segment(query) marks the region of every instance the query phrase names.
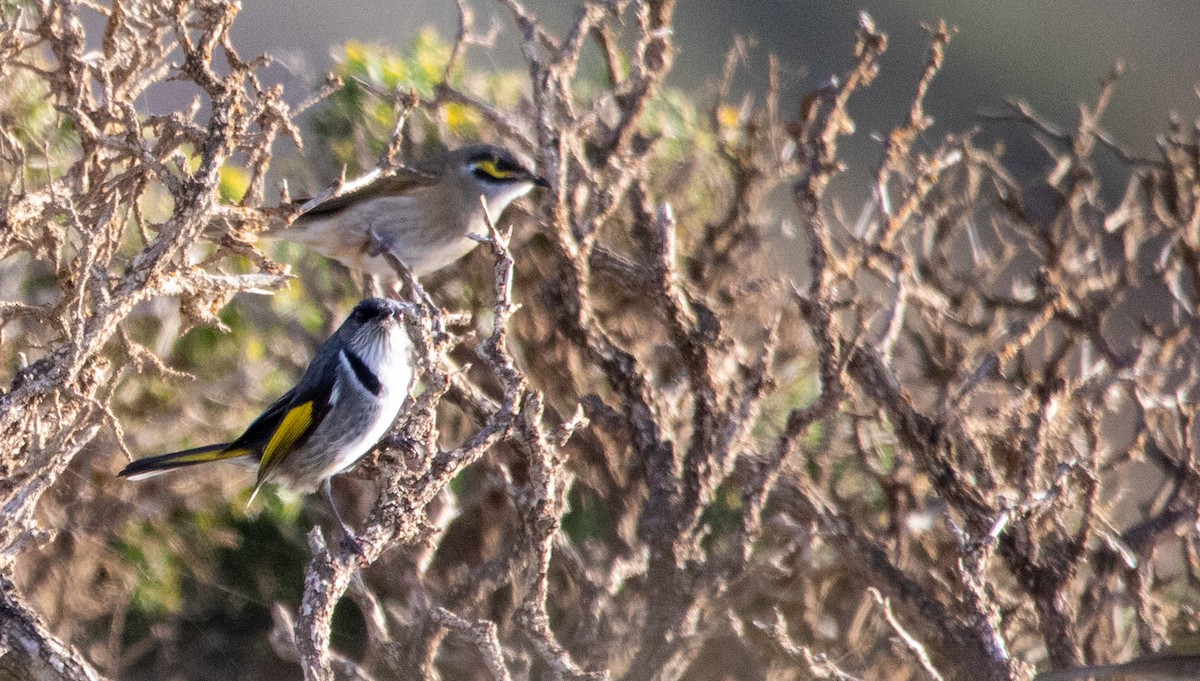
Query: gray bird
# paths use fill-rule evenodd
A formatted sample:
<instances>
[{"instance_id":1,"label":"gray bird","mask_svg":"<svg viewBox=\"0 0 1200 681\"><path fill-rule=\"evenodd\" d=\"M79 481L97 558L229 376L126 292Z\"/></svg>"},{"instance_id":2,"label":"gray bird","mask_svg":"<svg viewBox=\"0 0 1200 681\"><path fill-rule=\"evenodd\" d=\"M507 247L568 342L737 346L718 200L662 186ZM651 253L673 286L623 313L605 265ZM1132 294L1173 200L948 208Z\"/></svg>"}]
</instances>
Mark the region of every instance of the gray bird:
<instances>
[{"instance_id":1,"label":"gray bird","mask_svg":"<svg viewBox=\"0 0 1200 681\"><path fill-rule=\"evenodd\" d=\"M468 234L486 236L486 223L480 196L486 198L490 215L495 219L513 201L531 191L534 186L549 187L549 183L531 170L531 164L508 149L490 144L470 144L409 168L404 168L365 187L321 203L297 218L289 228L267 233L267 237L304 243L325 256L338 260L352 270L393 284L397 278L394 271L380 255L371 238L372 231L417 277L428 274L457 261L478 244Z\"/></svg>"},{"instance_id":2,"label":"gray bird","mask_svg":"<svg viewBox=\"0 0 1200 681\"><path fill-rule=\"evenodd\" d=\"M118 475L136 480L183 467L219 460L240 459L257 466L258 474L251 501L266 482L278 482L298 491L311 491L321 486L346 537L353 538L332 500L329 479L353 465L383 437L399 412L413 380L412 344L402 320L403 304L383 298L371 298L359 302L337 331L321 346L297 385L271 404L239 437L232 441L132 461Z\"/></svg>"}]
</instances>

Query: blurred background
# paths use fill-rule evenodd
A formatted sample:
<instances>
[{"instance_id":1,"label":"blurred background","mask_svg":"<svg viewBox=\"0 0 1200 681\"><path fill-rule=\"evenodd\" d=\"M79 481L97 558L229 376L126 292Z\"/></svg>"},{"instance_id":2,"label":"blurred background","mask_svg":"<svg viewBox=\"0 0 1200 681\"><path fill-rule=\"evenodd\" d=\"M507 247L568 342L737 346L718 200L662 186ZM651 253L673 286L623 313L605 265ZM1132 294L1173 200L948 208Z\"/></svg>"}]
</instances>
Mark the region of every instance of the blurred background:
<instances>
[{"instance_id":1,"label":"blurred background","mask_svg":"<svg viewBox=\"0 0 1200 681\"><path fill-rule=\"evenodd\" d=\"M865 182L879 165L880 138L904 117L929 47L925 26L942 19L959 29L924 107L935 123L918 144L918 151L938 147L944 135L976 131L977 146L1003 145L1006 168L1021 181L1041 179L1053 161L1027 128L979 115L1003 110L1006 99L1019 98L1066 130L1077 124L1079 103L1093 104L1102 79L1119 59L1128 67L1102 124L1118 143L1135 155L1151 156L1172 111L1188 122L1200 115L1195 88L1200 58L1200 2L1178 0L1131 4L1112 0L891 2L682 0L676 12L676 60L667 84L707 106L729 50L740 37L749 45L734 90L759 105L766 89L768 57L779 58L782 118L791 118L802 95L848 67L857 15L866 10L890 39L880 79L851 99L850 111L861 133L845 139L841 156L850 166L829 195L853 214L869 197ZM71 530L40 555L26 557L23 588L35 595L56 629L121 678L299 678L299 669L279 664L267 641L272 603L297 604L307 552L303 536L324 511L291 494L269 495L247 514L248 477L220 470L127 486L110 475L125 462L108 439L99 443L57 491L57 505L46 505L47 526ZM269 299L244 297L220 311L227 330L193 328L176 344L180 329L175 300L147 305L135 322L136 338L196 381L145 375L124 382L114 399L134 455L228 438L292 382L359 293L345 273L298 247L282 246L276 257L304 273L293 286ZM387 63L386 52L401 53L397 73L443 51L444 45L419 44L430 26L445 43L456 33L457 8L453 0L247 0L231 32L245 59L267 52L277 59L269 72L294 104L309 96L337 64ZM496 22L500 32L494 49L471 47L465 61L471 75L490 72L485 89L496 101L515 100L526 87L513 23L493 2L472 1L479 29ZM287 178L294 193L320 189L347 159L328 153L340 137L336 132L298 152L287 142L278 143L273 179ZM433 282L452 309L477 309L482 304L469 282L484 280L491 262L477 256L474 277L458 271ZM362 620L352 603L343 604L336 627L335 648L357 658L364 647ZM1095 154L1110 208L1123 193L1130 169L1103 148ZM567 25L577 8L566 0L526 0L526 7L556 31ZM149 113L177 111L195 94L169 85L149 92L140 104ZM31 286L25 261L0 272L35 300L39 290L54 287L51 271ZM362 503L350 513L360 518L371 498L369 483L349 476L336 484ZM314 143L329 108L322 104L308 114L304 133ZM246 180L230 168L228 201L240 198ZM93 517L97 499L120 512L120 520ZM91 601L68 598L83 583L97 596ZM166 209L149 201L150 219L164 219ZM793 209L786 203L778 217L785 222ZM99 19L88 33L101 35Z\"/></svg>"},{"instance_id":2,"label":"blurred background","mask_svg":"<svg viewBox=\"0 0 1200 681\"><path fill-rule=\"evenodd\" d=\"M768 54L780 58L783 111L795 106L802 94L847 66L857 12L867 11L891 40L879 82L851 102L851 111L862 132L887 132L903 114L928 49L925 26L941 19L958 28L943 69L926 101L926 112L936 120L925 141L932 146L945 134L979 128L979 143L1003 142L1008 169L1020 177L1038 175L1050 162L1035 140L1012 123L981 119L979 113L1001 111L1007 98L1022 98L1051 120L1068 128L1077 121L1079 102L1094 103L1100 81L1120 59L1128 68L1103 123L1121 145L1140 156L1154 152L1156 132L1166 129L1168 111L1190 121L1200 113L1195 87L1200 65L1200 3L1185 0L1133 3L1110 0L1017 1L984 3L967 0L891 0L867 2L840 0L682 0L676 13L676 41L680 51L667 83L693 93L709 89L737 35L750 41L749 60L737 84L741 92L760 95L765 90ZM348 40L406 47L424 26L433 26L447 39L454 35L458 11L450 0L362 0L351 4L314 0L255 0L246 4L233 29L236 44L246 56L266 52L281 58L276 73L296 98L321 81L333 63L332 53ZM495 20L502 30L494 50L472 49L470 67L522 68L514 27L495 4L474 2L479 27ZM879 152L868 134L849 139L846 155L853 163L843 183L862 182L854 171L873 170ZM574 3L561 0L527 0L526 7L554 28L564 26L577 10ZM1105 196L1114 199L1122 193L1126 169L1109 153L1098 153L1106 183Z\"/></svg>"}]
</instances>

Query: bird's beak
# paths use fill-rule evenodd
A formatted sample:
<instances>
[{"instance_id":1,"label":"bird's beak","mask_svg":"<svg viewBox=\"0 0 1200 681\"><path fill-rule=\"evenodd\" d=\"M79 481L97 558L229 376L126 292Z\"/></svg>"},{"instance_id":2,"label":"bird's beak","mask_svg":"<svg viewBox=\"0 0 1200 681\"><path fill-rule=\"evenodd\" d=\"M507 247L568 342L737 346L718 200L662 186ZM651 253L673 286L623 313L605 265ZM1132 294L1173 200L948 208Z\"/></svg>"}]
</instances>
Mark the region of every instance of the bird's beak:
<instances>
[{"instance_id":1,"label":"bird's beak","mask_svg":"<svg viewBox=\"0 0 1200 681\"><path fill-rule=\"evenodd\" d=\"M402 303L393 299L387 299L389 304L389 316L394 319L401 320L408 305L407 303Z\"/></svg>"}]
</instances>

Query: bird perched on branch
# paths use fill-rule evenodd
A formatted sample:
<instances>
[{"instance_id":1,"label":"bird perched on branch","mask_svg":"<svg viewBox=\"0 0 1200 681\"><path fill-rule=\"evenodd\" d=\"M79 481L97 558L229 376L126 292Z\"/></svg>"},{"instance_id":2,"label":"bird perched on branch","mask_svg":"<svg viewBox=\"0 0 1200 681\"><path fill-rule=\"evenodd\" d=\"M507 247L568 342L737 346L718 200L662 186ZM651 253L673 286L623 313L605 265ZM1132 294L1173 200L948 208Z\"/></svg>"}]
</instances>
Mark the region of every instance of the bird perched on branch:
<instances>
[{"instance_id":1,"label":"bird perched on branch","mask_svg":"<svg viewBox=\"0 0 1200 681\"><path fill-rule=\"evenodd\" d=\"M321 486L347 539L354 539L333 502L329 478L351 467L383 437L401 409L413 378L412 344L401 318L404 305L388 299L372 298L359 302L337 331L321 346L297 385L271 404L240 436L231 442L206 446L135 460L118 474L136 480L176 469L212 461L239 459L258 467L257 479L250 502L266 482L279 482L299 491L310 491Z\"/></svg>"},{"instance_id":2,"label":"bird perched on branch","mask_svg":"<svg viewBox=\"0 0 1200 681\"><path fill-rule=\"evenodd\" d=\"M472 144L446 153L411 168L403 168L364 187L322 202L296 218L290 227L266 233L266 237L300 242L356 271L393 284L397 279L395 271L379 254L381 246L387 248L417 276L436 271L460 259L478 244L467 235L486 236L485 212L480 197L486 199L489 214L496 219L511 202L531 191L535 186L548 187L550 183L533 172L530 163L504 147L488 144Z\"/></svg>"}]
</instances>

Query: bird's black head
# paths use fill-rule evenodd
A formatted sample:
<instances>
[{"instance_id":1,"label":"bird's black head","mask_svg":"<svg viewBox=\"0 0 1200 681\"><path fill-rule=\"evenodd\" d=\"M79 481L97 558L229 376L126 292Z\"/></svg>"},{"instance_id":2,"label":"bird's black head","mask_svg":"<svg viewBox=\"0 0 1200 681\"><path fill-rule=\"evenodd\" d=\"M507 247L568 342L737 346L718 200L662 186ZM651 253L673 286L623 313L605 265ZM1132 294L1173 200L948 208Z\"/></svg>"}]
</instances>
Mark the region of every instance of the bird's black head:
<instances>
[{"instance_id":1,"label":"bird's black head","mask_svg":"<svg viewBox=\"0 0 1200 681\"><path fill-rule=\"evenodd\" d=\"M351 319L358 324L363 325L391 318L399 318L402 308L399 303L385 298L376 297L363 300L357 304L351 313Z\"/></svg>"}]
</instances>

